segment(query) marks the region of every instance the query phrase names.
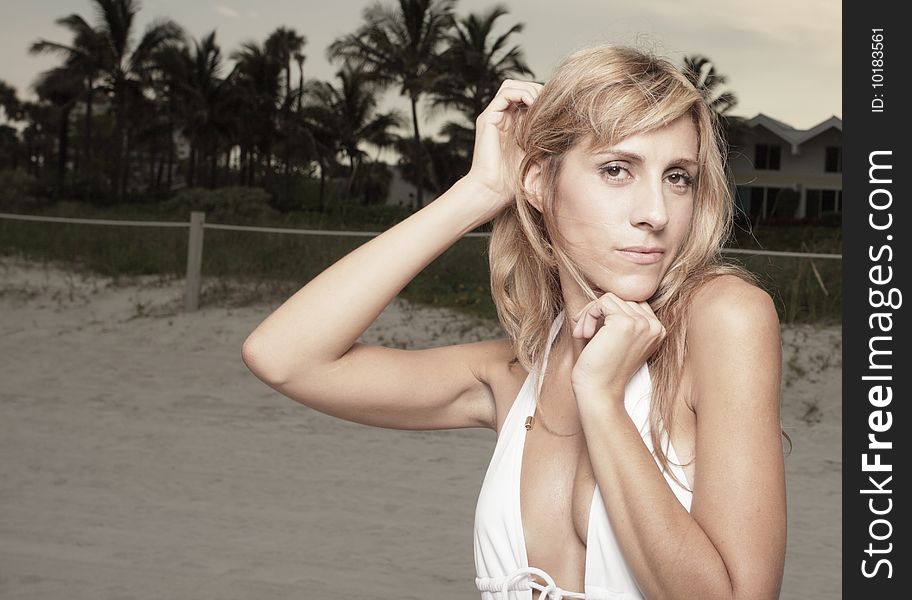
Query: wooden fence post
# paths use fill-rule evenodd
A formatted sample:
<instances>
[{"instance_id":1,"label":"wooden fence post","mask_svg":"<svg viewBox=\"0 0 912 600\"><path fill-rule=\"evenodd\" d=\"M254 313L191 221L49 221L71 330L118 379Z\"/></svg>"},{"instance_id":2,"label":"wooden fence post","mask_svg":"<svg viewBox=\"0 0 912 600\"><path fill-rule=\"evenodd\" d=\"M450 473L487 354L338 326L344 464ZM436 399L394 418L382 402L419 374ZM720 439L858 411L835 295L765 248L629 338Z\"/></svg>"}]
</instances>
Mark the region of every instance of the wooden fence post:
<instances>
[{"instance_id":1,"label":"wooden fence post","mask_svg":"<svg viewBox=\"0 0 912 600\"><path fill-rule=\"evenodd\" d=\"M203 237L205 217L205 212L192 211L191 215L189 231L185 293L185 312L194 312L198 310L201 284L201 268L203 249Z\"/></svg>"}]
</instances>

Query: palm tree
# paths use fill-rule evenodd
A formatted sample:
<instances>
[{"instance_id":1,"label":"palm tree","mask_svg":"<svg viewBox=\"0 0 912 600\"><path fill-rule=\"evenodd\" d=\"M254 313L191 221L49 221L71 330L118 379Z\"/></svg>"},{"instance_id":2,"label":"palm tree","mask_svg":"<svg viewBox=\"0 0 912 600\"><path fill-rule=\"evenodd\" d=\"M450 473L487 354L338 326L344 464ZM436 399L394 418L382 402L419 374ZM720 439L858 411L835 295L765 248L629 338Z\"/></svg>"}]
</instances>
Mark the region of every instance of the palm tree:
<instances>
[{"instance_id":1,"label":"palm tree","mask_svg":"<svg viewBox=\"0 0 912 600\"><path fill-rule=\"evenodd\" d=\"M301 96L309 99L297 112L297 129L300 133L304 152L308 157L316 160L319 167L319 212L323 212L325 205L325 185L327 173L338 168L337 155L341 152L337 132L334 124L335 118L331 100L325 95L321 95L325 83L317 81L313 81L304 85Z\"/></svg>"},{"instance_id":2,"label":"palm tree","mask_svg":"<svg viewBox=\"0 0 912 600\"><path fill-rule=\"evenodd\" d=\"M302 52L295 52L293 57L298 67L299 78L297 100L297 112L301 111L303 95L304 82L303 65L307 57Z\"/></svg>"},{"instance_id":3,"label":"palm tree","mask_svg":"<svg viewBox=\"0 0 912 600\"><path fill-rule=\"evenodd\" d=\"M419 167L418 172L423 173L421 166L424 162L417 110L417 105L422 95L435 88L442 75L439 71L438 48L453 23L452 11L456 0L397 0L397 6L389 9L378 2L366 8L363 14L366 23L354 33L332 42L328 50L330 61L339 58L363 61L371 76L383 85L398 84L402 95L408 96L411 106L413 133L413 160ZM423 182L417 179L417 208L423 207Z\"/></svg>"},{"instance_id":4,"label":"palm tree","mask_svg":"<svg viewBox=\"0 0 912 600\"><path fill-rule=\"evenodd\" d=\"M4 124L0 125L0 169L9 166L15 169L19 166L20 143L17 129L8 123L22 119L22 106L17 97L15 88L0 80L0 108L3 112Z\"/></svg>"},{"instance_id":5,"label":"palm tree","mask_svg":"<svg viewBox=\"0 0 912 600\"><path fill-rule=\"evenodd\" d=\"M43 177L46 172L48 164L53 153L54 137L50 132L54 129L53 123L58 120L55 115L56 109L48 103L38 103L25 101L20 105L20 114L26 125L21 134L25 146L26 168L28 174L38 177Z\"/></svg>"},{"instance_id":6,"label":"palm tree","mask_svg":"<svg viewBox=\"0 0 912 600\"><path fill-rule=\"evenodd\" d=\"M693 84L701 92L711 108L719 118L722 133L729 146L737 145L745 130L744 119L728 113L738 102L736 95L730 91L719 92L718 88L727 82L727 77L716 72L715 68L710 59L701 55L684 56L683 63L683 72ZM726 167L728 163L728 155L723 157Z\"/></svg>"},{"instance_id":7,"label":"palm tree","mask_svg":"<svg viewBox=\"0 0 912 600\"><path fill-rule=\"evenodd\" d=\"M690 55L683 58L683 69L684 73L695 87L700 90L709 105L717 114L722 115L736 106L738 101L734 93L729 91L718 92L717 88L727 82L727 77L717 73L713 64L709 58L701 55Z\"/></svg>"},{"instance_id":8,"label":"palm tree","mask_svg":"<svg viewBox=\"0 0 912 600\"><path fill-rule=\"evenodd\" d=\"M346 187L346 196L351 192L359 164L364 160L366 153L361 147L365 143L381 148L393 146L397 138L389 130L404 125L404 119L396 110L376 115L377 100L374 80L362 64L346 61L336 75L340 82L338 88L327 82L314 82L308 93L312 100L309 106L312 115L331 131L335 131L338 151L344 153L349 163L349 175Z\"/></svg>"},{"instance_id":9,"label":"palm tree","mask_svg":"<svg viewBox=\"0 0 912 600\"><path fill-rule=\"evenodd\" d=\"M288 98L292 94L291 81L291 74L292 62L296 54L300 54L307 40L305 36L300 35L293 29L288 29L284 27L279 27L272 33L267 38L265 42L265 50L277 60L281 63L285 78L284 98Z\"/></svg>"},{"instance_id":10,"label":"palm tree","mask_svg":"<svg viewBox=\"0 0 912 600\"><path fill-rule=\"evenodd\" d=\"M453 30L446 37L447 47L440 57L441 70L445 75L432 92L432 107L456 109L465 118L460 121L449 121L440 130L447 140L428 147L431 166L428 175L434 182L437 190L445 189L469 169L474 142L475 119L490 102L505 79L523 76L534 77L533 73L526 64L520 46L507 47L509 38L523 30L524 24L514 24L505 32L495 37L494 28L498 19L509 13L503 5L495 5L485 13L469 15L456 20Z\"/></svg>"},{"instance_id":11,"label":"palm tree","mask_svg":"<svg viewBox=\"0 0 912 600\"><path fill-rule=\"evenodd\" d=\"M265 43L266 50L276 58L283 66L285 77L285 85L282 106L283 158L284 164L285 196L287 201L290 194L290 183L291 141L289 131L291 125L290 112L293 106L291 81L292 61L297 56L302 56L299 66L303 63L303 56L301 52L306 42L306 37L300 35L293 29L278 27L267 39Z\"/></svg>"},{"instance_id":12,"label":"palm tree","mask_svg":"<svg viewBox=\"0 0 912 600\"><path fill-rule=\"evenodd\" d=\"M506 50L506 45L511 35L522 32L524 25L520 23L514 24L504 33L494 38L493 30L495 23L499 18L508 14L508 10L502 5L495 5L485 13L469 15L456 20L452 32L446 36L447 47L440 57L444 76L432 92L432 105L456 109L465 116L467 121L473 124L476 118L492 100L504 79L522 76L535 77L533 73L526 64L519 45Z\"/></svg>"},{"instance_id":13,"label":"palm tree","mask_svg":"<svg viewBox=\"0 0 912 600\"><path fill-rule=\"evenodd\" d=\"M69 45L42 39L36 41L28 48L31 54L56 54L64 58L64 68L83 79L85 110L84 118L82 151L78 156L76 170L80 179L94 180L94 163L92 158L93 142L93 106L103 53L105 49L103 37L79 15L73 14L56 20L57 24L67 28L73 34L73 40Z\"/></svg>"},{"instance_id":14,"label":"palm tree","mask_svg":"<svg viewBox=\"0 0 912 600\"><path fill-rule=\"evenodd\" d=\"M153 67L149 69L150 85L157 99L156 108L165 124L162 132L164 151L158 171L164 171L164 188L169 191L173 188L173 179L176 156L174 139L180 117L185 112L182 106L183 100L183 86L189 77L188 73L192 60L188 57L187 45L165 44L153 53L151 60ZM160 177L155 186L159 187Z\"/></svg>"},{"instance_id":15,"label":"palm tree","mask_svg":"<svg viewBox=\"0 0 912 600\"><path fill-rule=\"evenodd\" d=\"M153 53L164 44L183 39L183 29L175 22L168 19L160 19L153 22L146 28L138 43L134 43L134 21L139 9L138 0L92 0L96 14L96 25L90 28L86 21L78 15L66 16L67 26L85 35L87 47L92 51L92 64L96 65L103 84L100 89L112 95L115 114L114 169L112 188L115 195L122 198L126 192L129 179L130 125L127 120L127 103L142 96L143 83L147 78L143 71L149 67Z\"/></svg>"},{"instance_id":16,"label":"palm tree","mask_svg":"<svg viewBox=\"0 0 912 600\"><path fill-rule=\"evenodd\" d=\"M0 79L0 107L4 112L4 116L6 123L11 122L19 119L21 115L21 104L17 97L15 88L14 88Z\"/></svg>"},{"instance_id":17,"label":"palm tree","mask_svg":"<svg viewBox=\"0 0 912 600\"><path fill-rule=\"evenodd\" d=\"M241 49L233 53L232 57L237 63L231 80L238 95L239 109L235 112L237 128L241 146L243 182L252 186L255 182L255 174L265 157L267 169L272 167L272 148L276 134L276 115L279 102L279 79L284 66L265 48L250 40L241 45Z\"/></svg>"},{"instance_id":18,"label":"palm tree","mask_svg":"<svg viewBox=\"0 0 912 600\"><path fill-rule=\"evenodd\" d=\"M192 45L184 45L175 51L163 53L163 66L173 78L183 130L191 145L190 162L188 168L188 185L195 186L200 178L198 172L200 166L208 161L209 167L208 187L215 187L220 141L225 142L231 124L227 108L232 99L230 79L221 77L223 66L221 51L216 41L216 32L212 31L201 39L192 41Z\"/></svg>"},{"instance_id":19,"label":"palm tree","mask_svg":"<svg viewBox=\"0 0 912 600\"><path fill-rule=\"evenodd\" d=\"M59 120L58 133L57 153L56 192L60 194L64 183L68 158L70 115L77 101L83 95L83 83L81 75L75 71L61 66L44 72L37 78L34 88L40 99L49 101L57 110Z\"/></svg>"}]
</instances>

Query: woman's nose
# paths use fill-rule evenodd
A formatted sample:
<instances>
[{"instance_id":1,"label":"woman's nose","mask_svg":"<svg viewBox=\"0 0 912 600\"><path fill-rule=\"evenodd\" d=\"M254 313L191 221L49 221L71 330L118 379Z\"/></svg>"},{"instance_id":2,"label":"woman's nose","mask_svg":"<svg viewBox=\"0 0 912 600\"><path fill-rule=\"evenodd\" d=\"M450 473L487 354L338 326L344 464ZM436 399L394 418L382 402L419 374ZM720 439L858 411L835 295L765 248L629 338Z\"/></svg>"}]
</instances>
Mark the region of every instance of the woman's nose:
<instances>
[{"instance_id":1,"label":"woman's nose","mask_svg":"<svg viewBox=\"0 0 912 600\"><path fill-rule=\"evenodd\" d=\"M657 230L664 228L668 221L668 214L662 181L651 183L644 183L640 194L636 198L635 205L631 213L631 221L633 225L638 226L645 224Z\"/></svg>"}]
</instances>

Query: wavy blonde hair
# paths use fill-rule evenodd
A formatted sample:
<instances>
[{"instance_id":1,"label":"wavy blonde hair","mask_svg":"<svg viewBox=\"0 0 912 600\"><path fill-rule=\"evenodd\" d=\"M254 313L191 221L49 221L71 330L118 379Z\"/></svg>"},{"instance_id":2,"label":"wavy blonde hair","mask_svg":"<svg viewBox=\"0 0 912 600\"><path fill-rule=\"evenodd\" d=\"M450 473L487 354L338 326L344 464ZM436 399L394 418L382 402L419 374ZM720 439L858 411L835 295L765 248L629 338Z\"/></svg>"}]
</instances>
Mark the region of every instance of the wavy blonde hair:
<instances>
[{"instance_id":1,"label":"wavy blonde hair","mask_svg":"<svg viewBox=\"0 0 912 600\"><path fill-rule=\"evenodd\" d=\"M531 107L520 106L515 113L512 133L516 149L526 154L508 162L519 166L512 178L515 201L494 219L489 251L492 294L500 321L513 343L516 361L532 372L543 356L551 322L564 307L557 267L562 266L591 301L599 298L567 251L567 241L560 236L555 217L557 183L564 155L579 142L607 147L627 137L659 128L687 114L698 131L700 169L695 181L693 219L675 259L648 302L668 334L648 362L652 383L650 418L653 447L662 469L670 472L667 452L660 440L673 424L672 406L686 353L686 312L696 291L710 279L730 273L756 285L758 280L746 269L722 261L721 248L731 234L734 209L730 183L723 158L726 148L717 117L699 91L674 64L647 51L614 44L600 44L573 52L562 61ZM523 181L534 161L541 165L541 213L531 205Z\"/></svg>"}]
</instances>

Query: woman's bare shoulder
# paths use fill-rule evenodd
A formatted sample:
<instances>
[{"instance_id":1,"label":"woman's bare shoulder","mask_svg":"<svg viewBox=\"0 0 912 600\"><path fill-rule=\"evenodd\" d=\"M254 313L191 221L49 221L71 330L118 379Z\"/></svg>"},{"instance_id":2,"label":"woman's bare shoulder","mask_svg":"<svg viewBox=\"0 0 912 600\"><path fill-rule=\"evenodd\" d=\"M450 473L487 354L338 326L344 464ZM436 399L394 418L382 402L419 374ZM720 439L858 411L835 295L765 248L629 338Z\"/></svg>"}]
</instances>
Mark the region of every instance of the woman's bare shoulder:
<instances>
[{"instance_id":1,"label":"woman's bare shoulder","mask_svg":"<svg viewBox=\"0 0 912 600\"><path fill-rule=\"evenodd\" d=\"M731 371L735 364L753 364L755 369L762 365L776 365L781 351L780 324L774 301L766 291L750 282L733 275L723 275L709 281L695 293L688 315L685 361L693 381L704 381L703 387L712 386L704 383L722 377L722 371ZM697 402L694 397L691 401L691 408L695 410ZM720 365L728 365L724 370ZM747 377L743 372L739 377ZM695 392L695 398L701 395Z\"/></svg>"},{"instance_id":2,"label":"woman's bare shoulder","mask_svg":"<svg viewBox=\"0 0 912 600\"><path fill-rule=\"evenodd\" d=\"M769 293L751 282L734 275L726 274L712 278L702 285L694 294L688 312L688 333L697 333L705 328L713 329L723 326L730 326L734 324L748 324L759 317L768 318L776 314L773 300Z\"/></svg>"}]
</instances>

